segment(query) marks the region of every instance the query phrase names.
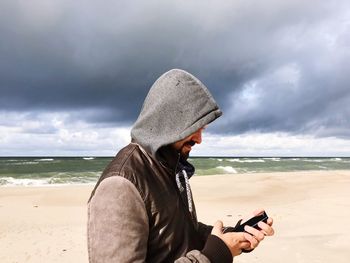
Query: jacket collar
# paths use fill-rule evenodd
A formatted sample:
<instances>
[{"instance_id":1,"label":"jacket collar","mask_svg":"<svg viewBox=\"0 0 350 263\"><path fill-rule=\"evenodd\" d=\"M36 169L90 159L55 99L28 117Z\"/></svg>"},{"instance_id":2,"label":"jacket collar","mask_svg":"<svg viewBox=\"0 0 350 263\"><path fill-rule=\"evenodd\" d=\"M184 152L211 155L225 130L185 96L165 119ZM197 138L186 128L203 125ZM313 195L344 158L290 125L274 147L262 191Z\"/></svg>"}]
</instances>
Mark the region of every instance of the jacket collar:
<instances>
[{"instance_id":1,"label":"jacket collar","mask_svg":"<svg viewBox=\"0 0 350 263\"><path fill-rule=\"evenodd\" d=\"M168 169L169 169L174 173L178 172L177 171L177 169L180 159L180 154L170 145L169 145L161 147L157 152L156 155L157 160L164 166Z\"/></svg>"},{"instance_id":2,"label":"jacket collar","mask_svg":"<svg viewBox=\"0 0 350 263\"><path fill-rule=\"evenodd\" d=\"M168 146L161 147L157 152L157 158L163 166L164 166L169 169L175 174L182 170L186 170L186 172L189 178L193 175L195 170L194 166L180 156L180 154L170 145L166 145Z\"/></svg>"}]
</instances>

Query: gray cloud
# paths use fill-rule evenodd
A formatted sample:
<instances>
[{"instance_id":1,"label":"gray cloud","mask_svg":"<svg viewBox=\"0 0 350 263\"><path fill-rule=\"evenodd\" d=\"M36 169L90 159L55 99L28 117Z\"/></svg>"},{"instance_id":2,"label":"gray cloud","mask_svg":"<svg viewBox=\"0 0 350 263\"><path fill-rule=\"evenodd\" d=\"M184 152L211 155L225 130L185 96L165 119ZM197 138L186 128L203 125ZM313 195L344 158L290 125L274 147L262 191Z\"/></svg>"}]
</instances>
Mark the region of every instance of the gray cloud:
<instances>
[{"instance_id":1,"label":"gray cloud","mask_svg":"<svg viewBox=\"0 0 350 263\"><path fill-rule=\"evenodd\" d=\"M235 1L231 3L227 1L177 1L171 4L160 1L135 2L125 1L100 1L96 2L74 1L45 1L27 2L3 1L0 5L0 56L0 109L4 111L59 111L72 112L72 118L94 123L122 123L131 124L136 118L148 89L158 76L170 68L184 68L199 77L209 88L223 109L225 114L212 128L212 132L233 134L255 131L265 132L284 131L292 133L311 133L320 136L350 137L350 113L347 106L350 102L349 75L350 15L347 1L271 1Z\"/></svg>"}]
</instances>

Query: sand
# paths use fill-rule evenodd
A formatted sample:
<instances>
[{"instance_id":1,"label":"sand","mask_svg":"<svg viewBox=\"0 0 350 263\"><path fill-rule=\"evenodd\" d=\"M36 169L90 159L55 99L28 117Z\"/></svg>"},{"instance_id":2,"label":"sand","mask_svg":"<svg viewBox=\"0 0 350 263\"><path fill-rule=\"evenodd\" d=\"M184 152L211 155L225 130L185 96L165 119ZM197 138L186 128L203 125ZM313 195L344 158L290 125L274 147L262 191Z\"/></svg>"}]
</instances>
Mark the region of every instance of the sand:
<instances>
[{"instance_id":1,"label":"sand","mask_svg":"<svg viewBox=\"0 0 350 263\"><path fill-rule=\"evenodd\" d=\"M266 238L253 253L245 254L235 258L234 262L284 262L288 263L333 262L341 263L349 262L350 254L350 171L325 171L321 172L307 172L223 175L199 177L195 177L190 180L196 204L198 216L201 221L210 224L214 223L218 219L222 219L225 224L234 224L240 216L247 214L259 207L265 208L267 212L274 220L275 236ZM0 263L27 262L61 262L88 262L86 239L86 203L93 186L61 186L59 187L0 187Z\"/></svg>"}]
</instances>

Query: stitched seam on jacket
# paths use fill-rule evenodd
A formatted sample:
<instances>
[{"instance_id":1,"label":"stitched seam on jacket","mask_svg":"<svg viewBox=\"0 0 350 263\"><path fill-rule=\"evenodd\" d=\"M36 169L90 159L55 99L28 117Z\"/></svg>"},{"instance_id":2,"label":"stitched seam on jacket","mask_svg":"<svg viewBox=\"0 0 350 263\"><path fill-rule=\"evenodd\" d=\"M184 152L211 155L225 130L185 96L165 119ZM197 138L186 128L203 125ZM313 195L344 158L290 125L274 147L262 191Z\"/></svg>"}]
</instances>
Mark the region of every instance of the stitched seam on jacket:
<instances>
[{"instance_id":1,"label":"stitched seam on jacket","mask_svg":"<svg viewBox=\"0 0 350 263\"><path fill-rule=\"evenodd\" d=\"M130 157L137 148L138 148L137 145L134 145L134 146L127 155L124 159L120 166L119 171L117 172L111 172L112 176L117 175L115 176L120 176L126 179L132 183L138 191L139 192L141 197L145 204L146 198L145 200L145 195L141 189L136 184L136 180L135 182L134 178L126 177L125 175L127 174L123 173L122 172L123 167L124 169L125 164L130 158Z\"/></svg>"}]
</instances>

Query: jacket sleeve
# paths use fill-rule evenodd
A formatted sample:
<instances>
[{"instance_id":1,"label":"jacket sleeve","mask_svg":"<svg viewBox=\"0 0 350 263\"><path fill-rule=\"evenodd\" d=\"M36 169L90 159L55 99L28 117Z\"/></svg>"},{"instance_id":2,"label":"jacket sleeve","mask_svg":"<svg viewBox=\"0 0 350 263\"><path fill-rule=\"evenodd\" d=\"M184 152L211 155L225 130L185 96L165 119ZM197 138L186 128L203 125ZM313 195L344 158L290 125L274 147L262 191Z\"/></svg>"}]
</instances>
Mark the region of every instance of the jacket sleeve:
<instances>
[{"instance_id":1,"label":"jacket sleeve","mask_svg":"<svg viewBox=\"0 0 350 263\"><path fill-rule=\"evenodd\" d=\"M187 253L185 257L182 257L175 261L175 263L189 263L193 262L198 263L232 263L233 259L232 255L229 249L223 241L218 237L214 235L209 235L204 247L202 251L194 250Z\"/></svg>"},{"instance_id":2,"label":"jacket sleeve","mask_svg":"<svg viewBox=\"0 0 350 263\"><path fill-rule=\"evenodd\" d=\"M198 232L201 238L204 242L205 243L213 228L213 226L204 224L200 222L198 222Z\"/></svg>"},{"instance_id":3,"label":"jacket sleeve","mask_svg":"<svg viewBox=\"0 0 350 263\"><path fill-rule=\"evenodd\" d=\"M146 261L147 251L147 244L149 229L147 213L142 198L134 185L128 180L122 177L117 176L113 176L103 180L97 188L88 205L88 241L89 263L109 263L114 262L127 263L131 262L142 263ZM217 257L222 249L227 254L228 249L221 239L215 241L215 236L210 236L207 241L205 248L201 251L195 250L188 252L185 256L180 258L175 261L177 263L189 263L194 262L199 263L232 262L232 256L230 255L230 261L217 261Z\"/></svg>"},{"instance_id":4,"label":"jacket sleeve","mask_svg":"<svg viewBox=\"0 0 350 263\"><path fill-rule=\"evenodd\" d=\"M117 176L112 176L103 180L97 188L88 205L88 243L89 263L133 262L138 263L145 262L147 252L148 226L148 220L143 201L135 186L125 178Z\"/></svg>"}]
</instances>

